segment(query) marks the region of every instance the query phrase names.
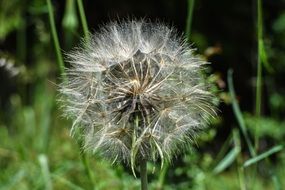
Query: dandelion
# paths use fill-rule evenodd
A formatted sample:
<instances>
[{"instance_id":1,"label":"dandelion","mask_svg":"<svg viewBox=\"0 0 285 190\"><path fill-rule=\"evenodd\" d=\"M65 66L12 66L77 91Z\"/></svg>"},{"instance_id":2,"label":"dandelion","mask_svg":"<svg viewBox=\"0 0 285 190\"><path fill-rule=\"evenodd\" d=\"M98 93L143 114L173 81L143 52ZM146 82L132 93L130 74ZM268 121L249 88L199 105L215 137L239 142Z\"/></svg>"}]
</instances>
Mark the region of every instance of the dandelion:
<instances>
[{"instance_id":1,"label":"dandelion","mask_svg":"<svg viewBox=\"0 0 285 190\"><path fill-rule=\"evenodd\" d=\"M123 162L129 164L134 172L134 168L138 165L143 166L146 161L155 161L160 160L162 166L165 161L171 161L172 157L185 150L194 139L198 131L205 127L210 117L215 115L215 108L213 104L213 95L209 92L204 80L201 75L201 71L206 62L193 55L193 51L183 38L177 35L177 30L160 23L151 23L143 20L139 21L130 20L123 22L114 22L104 26L101 32L94 34L90 43L82 48L78 48L68 55L68 60L72 67L66 70L68 80L61 84L61 99L65 115L73 119L72 133L78 129L83 129L81 135L84 139L84 149L98 153L114 162Z\"/></svg>"}]
</instances>

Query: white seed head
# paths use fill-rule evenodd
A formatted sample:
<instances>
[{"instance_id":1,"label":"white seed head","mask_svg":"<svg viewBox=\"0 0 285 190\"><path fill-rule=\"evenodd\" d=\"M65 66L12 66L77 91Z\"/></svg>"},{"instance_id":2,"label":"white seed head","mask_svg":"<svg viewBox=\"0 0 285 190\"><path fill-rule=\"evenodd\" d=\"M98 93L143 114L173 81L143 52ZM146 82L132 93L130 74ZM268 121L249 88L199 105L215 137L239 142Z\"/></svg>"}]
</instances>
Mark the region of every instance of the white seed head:
<instances>
[{"instance_id":1,"label":"white seed head","mask_svg":"<svg viewBox=\"0 0 285 190\"><path fill-rule=\"evenodd\" d=\"M151 23L143 20L139 21L128 20L120 23L114 22L104 26L100 33L94 34L90 43L82 48L78 48L68 55L68 60L72 67L67 70L68 81L62 83L60 89L62 105L65 115L73 119L72 131L83 128L84 148L101 154L112 161L121 161L135 165L137 159L145 159L153 161L159 160L170 160L173 156L182 151L191 143L198 130L204 128L209 118L215 115L215 107L213 103L214 96L210 93L201 75L201 70L205 62L193 55L193 51L183 38L178 36L176 30L161 23Z\"/></svg>"}]
</instances>

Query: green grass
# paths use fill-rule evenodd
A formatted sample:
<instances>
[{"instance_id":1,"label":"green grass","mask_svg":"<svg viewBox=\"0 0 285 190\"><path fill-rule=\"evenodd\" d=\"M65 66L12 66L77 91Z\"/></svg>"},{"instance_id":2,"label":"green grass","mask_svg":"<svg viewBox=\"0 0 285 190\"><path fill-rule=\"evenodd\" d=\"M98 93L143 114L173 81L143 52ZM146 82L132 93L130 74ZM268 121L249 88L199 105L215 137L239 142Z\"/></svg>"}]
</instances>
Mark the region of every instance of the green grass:
<instances>
[{"instance_id":1,"label":"green grass","mask_svg":"<svg viewBox=\"0 0 285 190\"><path fill-rule=\"evenodd\" d=\"M12 30L9 23L14 23L17 41L15 60L20 60L16 64L21 64L29 58L35 63L31 66L23 65L15 65L23 70L21 76L16 80L12 79L17 87L17 91L12 93L7 100L10 108L0 111L0 190L58 189L63 190L67 189L78 190L88 189L105 190L135 190L140 188L140 180L133 177L131 168L120 165L113 165L103 160L97 155L83 153L78 142L71 138L69 130L70 122L61 117L60 105L56 104L57 88L53 81L58 81L58 70L65 81L63 54L66 46L60 43L58 31L62 32L63 36L68 32L64 29L56 28L59 17L55 20L55 15L60 15L60 10L54 8L51 0L46 0L41 3L27 4L28 9L23 11L18 15L24 15L28 12L30 20L23 18L20 25L16 28L17 21L8 23L7 27ZM229 70L227 78L228 92L223 92L219 89L218 95L228 97L228 102L232 108L231 115L237 120L231 120L230 126L221 125L224 128L212 128L205 132L203 140L197 139L199 147L195 147L184 156L180 156L171 163L164 163L162 170L158 164L148 163L149 189L172 189L183 190L191 189L196 190L209 189L214 190L229 189L279 190L285 188L285 183L283 179L285 163L284 142L283 116L279 118L264 112L263 108L267 106L274 110L277 115L282 113L282 92L278 101L278 105L275 109L266 98L264 92L272 93L267 91L265 78L278 79L277 74L278 70L274 70L269 63L270 58L281 50L268 49L264 30L263 19L264 8L261 0L256 0L256 40L257 44L255 86L252 87L255 92L253 100L255 107L251 113L245 113L241 105L246 97L239 97L239 89L233 88L241 76L235 71L235 80L233 80L233 71ZM193 0L186 0L187 17L185 19L185 33L188 41L196 39L192 36L194 9L198 13L200 2ZM77 5L78 11L73 13L76 18L80 20L85 42L90 43L90 34L82 0L69 0ZM26 37L33 18L39 41L31 42ZM0 15L1 25L5 20L1 7L11 7L16 1L3 1L0 5ZM79 41L80 38L76 26L70 34ZM223 80L215 74L213 84ZM279 56L275 56L276 64L281 64L284 59L276 60ZM1 40L5 39L5 31L1 31ZM215 133L221 132L229 134L222 134L224 140ZM220 123L223 122L224 113L220 113ZM274 93L279 93L276 88L271 86ZM195 21L200 22L199 18L195 16ZM1 49L0 58L4 57ZM56 61L51 58L54 53ZM45 23L42 18L47 18ZM85 6L89 3L85 0Z\"/></svg>"},{"instance_id":2,"label":"green grass","mask_svg":"<svg viewBox=\"0 0 285 190\"><path fill-rule=\"evenodd\" d=\"M48 8L49 18L50 25L51 31L52 36L56 53L58 65L61 73L64 78L65 76L64 64L63 57L61 51L60 45L56 28L54 18L54 12L53 7L51 1L52 0L46 0Z\"/></svg>"}]
</instances>

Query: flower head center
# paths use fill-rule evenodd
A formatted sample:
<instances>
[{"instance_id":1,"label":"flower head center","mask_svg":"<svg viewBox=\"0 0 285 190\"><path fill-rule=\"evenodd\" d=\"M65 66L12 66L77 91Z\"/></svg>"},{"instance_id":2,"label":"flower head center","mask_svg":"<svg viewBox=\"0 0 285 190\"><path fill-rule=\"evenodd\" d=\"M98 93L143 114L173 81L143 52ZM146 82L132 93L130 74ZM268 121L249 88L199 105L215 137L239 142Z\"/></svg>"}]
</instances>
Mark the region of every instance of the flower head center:
<instances>
[{"instance_id":1,"label":"flower head center","mask_svg":"<svg viewBox=\"0 0 285 190\"><path fill-rule=\"evenodd\" d=\"M142 93L143 88L142 90L141 86L140 81L136 79L132 79L134 80L130 80L132 81L130 82L132 86L132 92L134 96L139 95L141 93Z\"/></svg>"}]
</instances>

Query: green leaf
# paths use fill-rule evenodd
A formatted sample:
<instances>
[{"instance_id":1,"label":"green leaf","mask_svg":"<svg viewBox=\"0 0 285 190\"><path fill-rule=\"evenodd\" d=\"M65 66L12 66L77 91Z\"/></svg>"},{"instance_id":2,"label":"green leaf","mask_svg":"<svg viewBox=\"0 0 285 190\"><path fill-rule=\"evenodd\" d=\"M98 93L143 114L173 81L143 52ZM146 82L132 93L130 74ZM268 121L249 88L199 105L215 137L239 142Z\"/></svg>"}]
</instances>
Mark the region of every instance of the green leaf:
<instances>
[{"instance_id":1,"label":"green leaf","mask_svg":"<svg viewBox=\"0 0 285 190\"><path fill-rule=\"evenodd\" d=\"M239 134L237 130L233 130L233 135L234 145L233 149L229 152L228 153L219 163L214 169L213 171L216 175L217 174L223 171L233 163L237 157L241 150L240 143L240 139Z\"/></svg>"},{"instance_id":2,"label":"green leaf","mask_svg":"<svg viewBox=\"0 0 285 190\"><path fill-rule=\"evenodd\" d=\"M77 190L84 190L84 189L68 180L63 177L59 176L61 175L56 175L52 174L51 177L60 182L70 189Z\"/></svg>"},{"instance_id":3,"label":"green leaf","mask_svg":"<svg viewBox=\"0 0 285 190\"><path fill-rule=\"evenodd\" d=\"M275 190L282 190L282 186L281 183L276 174L273 174L272 178L271 176L274 187Z\"/></svg>"},{"instance_id":4,"label":"green leaf","mask_svg":"<svg viewBox=\"0 0 285 190\"><path fill-rule=\"evenodd\" d=\"M279 16L278 16L276 20L274 22L272 26L273 30L277 33L283 33L285 30L285 12L284 12Z\"/></svg>"},{"instance_id":5,"label":"green leaf","mask_svg":"<svg viewBox=\"0 0 285 190\"><path fill-rule=\"evenodd\" d=\"M20 169L15 175L11 176L10 175L10 179L8 183L9 184L4 185L3 183L0 183L2 187L0 187L0 190L4 190L11 189L15 188L15 187L26 175L26 171L24 169Z\"/></svg>"},{"instance_id":6,"label":"green leaf","mask_svg":"<svg viewBox=\"0 0 285 190\"><path fill-rule=\"evenodd\" d=\"M228 135L227 139L226 140L221 147L219 152L216 157L214 161L214 164L212 165L217 165L220 160L226 155L227 151L230 147L233 140L231 135Z\"/></svg>"},{"instance_id":7,"label":"green leaf","mask_svg":"<svg viewBox=\"0 0 285 190\"><path fill-rule=\"evenodd\" d=\"M278 152L282 150L283 148L283 146L281 145L277 145L279 146L276 146L265 152L261 154L246 161L243 166L246 167L247 167L260 161L261 160L266 158L273 154Z\"/></svg>"},{"instance_id":8,"label":"green leaf","mask_svg":"<svg viewBox=\"0 0 285 190\"><path fill-rule=\"evenodd\" d=\"M42 173L45 183L45 188L46 190L50 190L54 189L52 187L52 183L51 179L50 174L48 163L48 159L45 154L42 154L38 156L38 160L40 164Z\"/></svg>"},{"instance_id":9,"label":"green leaf","mask_svg":"<svg viewBox=\"0 0 285 190\"><path fill-rule=\"evenodd\" d=\"M214 168L213 172L216 174L217 174L223 171L232 164L235 160L237 156L240 152L240 149L235 147L224 157L224 159Z\"/></svg>"},{"instance_id":10,"label":"green leaf","mask_svg":"<svg viewBox=\"0 0 285 190\"><path fill-rule=\"evenodd\" d=\"M234 89L232 76L233 72L231 68L229 71L228 69L228 74L227 79L229 87L230 96L232 100L232 107L236 118L238 122L240 128L245 139L251 155L252 157L256 155L256 153L253 147L253 145L249 137L246 127L244 119L237 101L236 98L235 91Z\"/></svg>"}]
</instances>

